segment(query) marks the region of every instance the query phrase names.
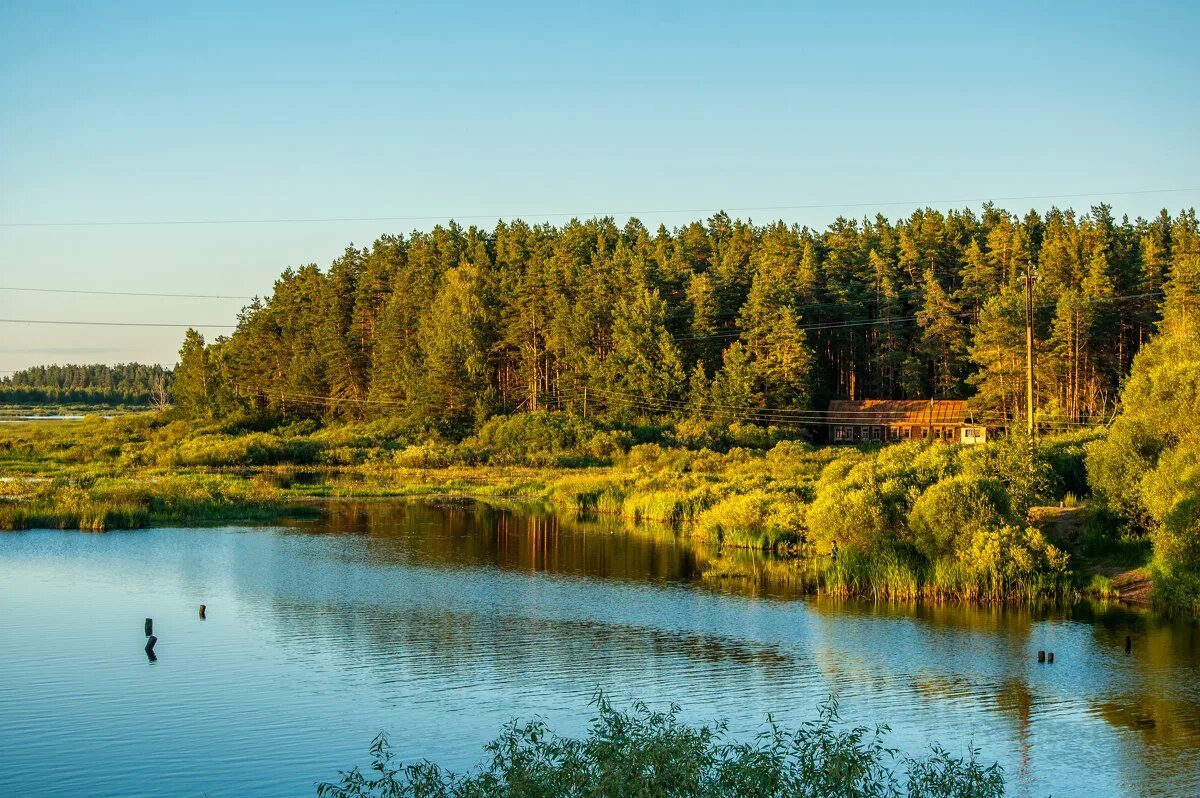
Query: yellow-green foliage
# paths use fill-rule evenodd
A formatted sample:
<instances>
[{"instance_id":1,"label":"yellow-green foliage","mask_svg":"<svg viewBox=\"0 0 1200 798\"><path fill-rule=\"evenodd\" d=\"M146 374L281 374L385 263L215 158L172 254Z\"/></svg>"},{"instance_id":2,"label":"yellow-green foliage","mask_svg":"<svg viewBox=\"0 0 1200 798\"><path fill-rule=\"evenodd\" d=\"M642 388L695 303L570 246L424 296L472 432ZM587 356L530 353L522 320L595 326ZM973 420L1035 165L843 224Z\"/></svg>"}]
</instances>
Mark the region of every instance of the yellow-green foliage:
<instances>
[{"instance_id":1,"label":"yellow-green foliage","mask_svg":"<svg viewBox=\"0 0 1200 798\"><path fill-rule=\"evenodd\" d=\"M174 450L165 454L161 459L163 465L185 465L219 467L239 467L284 464L305 465L317 463L321 448L315 443L304 438L283 438L276 435L260 432L236 436L230 435L206 435L193 437L184 441Z\"/></svg>"},{"instance_id":2,"label":"yellow-green foliage","mask_svg":"<svg viewBox=\"0 0 1200 798\"><path fill-rule=\"evenodd\" d=\"M139 478L104 478L79 482L59 480L37 484L30 494L0 501L0 529L48 527L97 531L145 526L155 523L200 523L238 518L259 518L277 515L285 509L282 493L264 480L247 480L229 477L194 475L186 476L150 475Z\"/></svg>"},{"instance_id":3,"label":"yellow-green foliage","mask_svg":"<svg viewBox=\"0 0 1200 798\"><path fill-rule=\"evenodd\" d=\"M309 420L247 433L254 420L200 426L149 413L117 421L94 420L53 429L40 439L31 432L7 436L0 445L0 461L24 465L26 472L67 476L31 496L28 485L0 490L0 523L10 526L44 525L100 528L215 519L280 511L283 495L272 488L259 496L246 493L242 479L209 484L195 474L174 485L148 469L165 464L198 468L304 463L345 465L346 479L331 474L318 484L289 487L290 494L380 496L474 495L548 501L565 511L611 515L636 524L667 525L725 548L766 549L796 554L797 579L812 589L898 598L925 595L995 597L1057 585L1066 558L1030 529L1010 500L1023 472L1029 472L1028 449L1001 441L970 448L914 442L870 450L823 448L724 426L722 446L735 439L756 446L692 450L656 443L631 446L633 436L620 430L599 430L563 413L538 413L489 421L475 438L458 443L382 420L319 427ZM1191 529L1185 504L1165 530ZM1172 508L1172 486L1165 484L1154 491ZM1074 457L1081 442L1071 441L1059 448ZM828 556L835 539L841 553L836 563Z\"/></svg>"},{"instance_id":4,"label":"yellow-green foliage","mask_svg":"<svg viewBox=\"0 0 1200 798\"><path fill-rule=\"evenodd\" d=\"M623 517L635 523L650 521L675 525L695 520L698 514L713 502L713 492L703 487L688 491L682 490L661 490L632 492L625 495L621 513Z\"/></svg>"},{"instance_id":5,"label":"yellow-green foliage","mask_svg":"<svg viewBox=\"0 0 1200 798\"><path fill-rule=\"evenodd\" d=\"M1087 446L1087 474L1098 500L1136 532L1148 532L1154 546L1155 602L1164 607L1193 611L1200 607L1200 423L1200 315L1196 310L1200 286L1200 259L1193 257L1177 264L1166 290L1166 301L1159 335L1138 354L1121 396L1121 413L1107 436Z\"/></svg>"},{"instance_id":6,"label":"yellow-green foliage","mask_svg":"<svg viewBox=\"0 0 1200 798\"><path fill-rule=\"evenodd\" d=\"M767 549L774 549L795 544L800 540L803 530L803 505L794 493L769 493L760 489L747 493L728 496L703 512L698 517L693 531L695 535L715 543Z\"/></svg>"},{"instance_id":7,"label":"yellow-green foliage","mask_svg":"<svg viewBox=\"0 0 1200 798\"><path fill-rule=\"evenodd\" d=\"M911 542L918 552L931 560L961 551L969 542L976 531L995 529L1013 521L1003 485L995 480L961 475L944 479L926 488L913 504L908 516L908 528Z\"/></svg>"}]
</instances>

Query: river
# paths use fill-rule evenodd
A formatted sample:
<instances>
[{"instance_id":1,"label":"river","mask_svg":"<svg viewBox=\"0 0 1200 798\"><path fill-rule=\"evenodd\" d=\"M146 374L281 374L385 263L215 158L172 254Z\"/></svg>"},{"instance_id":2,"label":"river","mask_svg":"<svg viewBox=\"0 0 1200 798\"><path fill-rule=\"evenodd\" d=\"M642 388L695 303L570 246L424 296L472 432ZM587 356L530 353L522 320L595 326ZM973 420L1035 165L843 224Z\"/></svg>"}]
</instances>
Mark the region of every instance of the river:
<instances>
[{"instance_id":1,"label":"river","mask_svg":"<svg viewBox=\"0 0 1200 798\"><path fill-rule=\"evenodd\" d=\"M812 719L820 703L835 694L847 723L890 726L889 744L916 754L937 740L958 754L971 745L1006 768L1012 796L1200 796L1200 627L1118 607L1028 608L863 603L806 598L764 579L705 579L713 553L667 535L634 534L617 525L560 520L536 511L463 503L339 502L323 519L276 526L146 530L101 534L38 530L0 535L0 794L86 796L312 796L315 783L365 759L372 736L386 729L399 755L468 768L507 719L541 716L562 732L581 733L598 686L622 707L639 698L659 707L676 701L691 722L728 718L733 735L749 736L761 728L768 712L786 726ZM157 662L144 654L143 618L154 618ZM1038 665L1036 651L1054 651L1054 665Z\"/></svg>"}]
</instances>

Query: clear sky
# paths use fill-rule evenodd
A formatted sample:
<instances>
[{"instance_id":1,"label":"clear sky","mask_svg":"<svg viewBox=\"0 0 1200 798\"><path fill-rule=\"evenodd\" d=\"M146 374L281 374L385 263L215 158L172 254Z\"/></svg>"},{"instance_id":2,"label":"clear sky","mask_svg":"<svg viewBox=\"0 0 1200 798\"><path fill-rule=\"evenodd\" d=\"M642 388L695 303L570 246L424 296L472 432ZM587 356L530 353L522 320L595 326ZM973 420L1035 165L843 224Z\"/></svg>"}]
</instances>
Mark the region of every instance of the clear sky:
<instances>
[{"instance_id":1,"label":"clear sky","mask_svg":"<svg viewBox=\"0 0 1200 798\"><path fill-rule=\"evenodd\" d=\"M347 245L434 224L427 220L261 224L12 226L17 223L193 221L352 217L450 217L491 227L500 216L560 222L572 215L636 213L648 225L683 223L718 208L774 208L735 214L762 222L776 217L822 227L838 215L908 214L917 203L949 208L943 200L1060 196L999 202L1014 210L1108 202L1131 217L1200 204L1200 2L972 3L494 3L79 3L0 0L0 286L247 295L264 294L284 266L328 262ZM41 326L0 323L0 371L46 362L174 362L182 329ZM40 294L0 290L0 318L230 324L242 301ZM1162 194L1115 194L1160 189L1190 189Z\"/></svg>"}]
</instances>

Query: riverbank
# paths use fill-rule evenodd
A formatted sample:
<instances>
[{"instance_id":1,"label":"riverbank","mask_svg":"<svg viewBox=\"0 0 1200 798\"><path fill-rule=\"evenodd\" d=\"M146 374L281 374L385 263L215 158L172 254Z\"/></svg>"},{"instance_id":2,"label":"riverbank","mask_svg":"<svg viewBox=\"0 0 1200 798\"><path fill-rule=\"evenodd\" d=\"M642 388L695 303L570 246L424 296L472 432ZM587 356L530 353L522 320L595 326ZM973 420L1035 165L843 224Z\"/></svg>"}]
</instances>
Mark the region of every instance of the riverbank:
<instances>
[{"instance_id":1,"label":"riverbank","mask_svg":"<svg viewBox=\"0 0 1200 798\"><path fill-rule=\"evenodd\" d=\"M1119 597L1110 580L1091 571L1070 569L1006 581L987 572L944 561L930 564L903 550L860 551L844 548L836 559L816 552L798 536L783 543L761 534L757 525L741 529L741 535L725 534L724 527L701 523L707 511L697 507L721 505L681 490L678 496L663 496L663 491L635 492L622 469L559 470L516 467L491 468L399 469L384 473L355 470L298 470L276 467L229 473L186 473L138 472L116 477L9 481L1 489L9 495L0 505L0 529L43 527L100 531L170 525L198 526L234 522L268 523L284 519L321 516L324 501L348 499L433 501L468 500L503 506L540 506L553 515L611 518L623 529L658 537L685 538L714 552L705 560L704 579L711 582L785 586L793 591L821 595L895 601L933 600L978 602L1071 601L1086 598L1109 600ZM731 486L709 483L709 491L731 490ZM752 513L742 521L748 525L758 523Z\"/></svg>"},{"instance_id":2,"label":"riverbank","mask_svg":"<svg viewBox=\"0 0 1200 798\"><path fill-rule=\"evenodd\" d=\"M200 525L235 522L265 522L287 517L319 515L316 509L290 500L286 494L263 480L226 477L218 475L175 475L156 473L131 473L107 477L58 478L45 480L11 479L0 486L0 530L13 530L43 527L97 532L168 525Z\"/></svg>"},{"instance_id":3,"label":"riverbank","mask_svg":"<svg viewBox=\"0 0 1200 798\"><path fill-rule=\"evenodd\" d=\"M1026 448L1002 442L974 447L914 443L864 448L817 447L764 429L737 430L745 446L691 448L674 441L639 443L614 431L562 431L577 421L547 413L519 419L520 430L495 425L489 434L457 443L392 441L381 424L316 428L311 425L262 432L194 427L161 414L10 425L0 435L0 463L8 481L0 483L0 528L54 527L99 530L166 524L196 525L232 521L268 521L292 514L317 512L311 500L330 497L415 498L467 497L536 503L573 516L604 515L634 528L680 536L720 550L769 552L774 576L814 593L900 600L1026 601L1116 597L1115 589L1088 550L1106 530L1082 525L1071 536L1060 533L1061 524L1039 522L1038 503L1075 501L1087 436L1076 434L1044 442L1031 461ZM737 568L719 566L708 577L715 580L751 578Z\"/></svg>"}]
</instances>

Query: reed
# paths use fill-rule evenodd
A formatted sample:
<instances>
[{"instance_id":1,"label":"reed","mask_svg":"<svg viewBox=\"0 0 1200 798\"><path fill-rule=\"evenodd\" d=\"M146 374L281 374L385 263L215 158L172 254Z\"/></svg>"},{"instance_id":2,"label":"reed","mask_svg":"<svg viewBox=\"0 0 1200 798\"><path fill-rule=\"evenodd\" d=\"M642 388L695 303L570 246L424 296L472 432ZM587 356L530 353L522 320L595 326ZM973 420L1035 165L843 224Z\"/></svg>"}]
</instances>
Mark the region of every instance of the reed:
<instances>
[{"instance_id":1,"label":"reed","mask_svg":"<svg viewBox=\"0 0 1200 798\"><path fill-rule=\"evenodd\" d=\"M233 520L257 520L274 518L289 514L312 514L313 508L288 503L282 492L265 481L213 475L157 475L140 478L107 478L91 480L56 480L38 485L30 495L5 498L0 504L0 529L12 530L42 527L91 531L134 528L171 523L204 524Z\"/></svg>"}]
</instances>

